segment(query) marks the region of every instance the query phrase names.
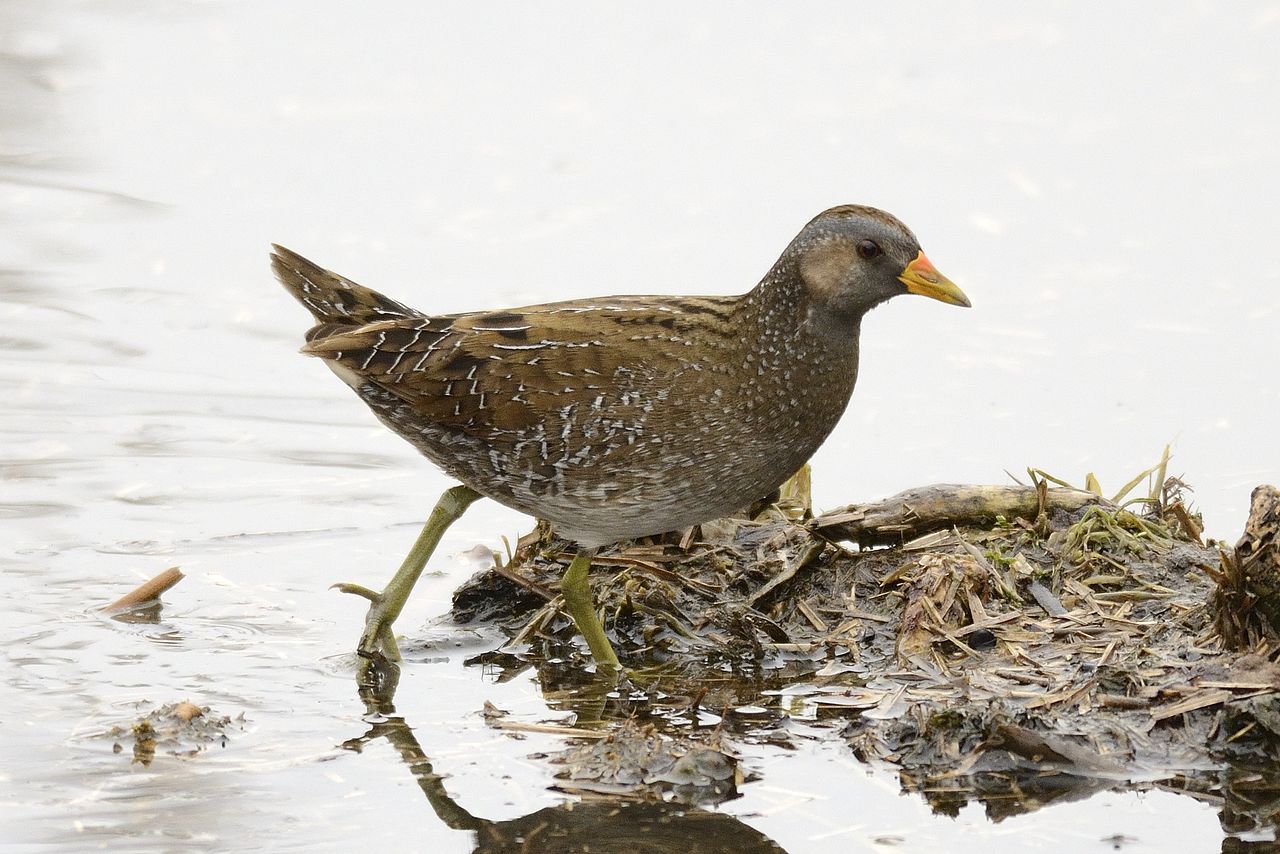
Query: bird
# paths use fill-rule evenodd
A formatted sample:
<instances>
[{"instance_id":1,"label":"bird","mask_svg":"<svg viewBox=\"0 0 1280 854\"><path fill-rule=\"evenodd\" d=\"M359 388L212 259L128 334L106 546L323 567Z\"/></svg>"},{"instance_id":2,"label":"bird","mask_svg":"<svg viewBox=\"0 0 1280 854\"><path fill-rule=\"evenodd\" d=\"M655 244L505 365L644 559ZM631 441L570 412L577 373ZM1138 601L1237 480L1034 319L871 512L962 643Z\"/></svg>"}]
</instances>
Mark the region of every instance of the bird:
<instances>
[{"instance_id":1,"label":"bird","mask_svg":"<svg viewBox=\"0 0 1280 854\"><path fill-rule=\"evenodd\" d=\"M400 656L391 628L445 529L482 495L549 523L579 548L560 584L564 605L600 669L619 672L622 665L599 620L588 584L588 568L599 548L630 539L679 530L740 510L774 491L806 463L834 428L851 399L857 377L861 321L871 309L900 294L914 294L969 308L968 296L934 267L907 226L889 213L865 205L840 205L809 220L751 291L735 296L609 296L452 314L421 313L273 243L272 264L277 279L315 318L301 352L320 359L390 428L460 484L444 492L398 572L380 592L353 583L335 586L371 601L357 653L395 662Z\"/></svg>"}]
</instances>

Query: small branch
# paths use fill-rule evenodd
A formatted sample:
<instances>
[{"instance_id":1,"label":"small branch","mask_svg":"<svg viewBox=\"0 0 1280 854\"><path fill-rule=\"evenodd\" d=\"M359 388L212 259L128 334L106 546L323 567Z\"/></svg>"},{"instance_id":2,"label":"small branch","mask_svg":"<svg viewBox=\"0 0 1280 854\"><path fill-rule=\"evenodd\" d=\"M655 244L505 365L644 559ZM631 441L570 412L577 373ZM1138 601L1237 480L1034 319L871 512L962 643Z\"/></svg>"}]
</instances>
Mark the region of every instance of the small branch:
<instances>
[{"instance_id":1,"label":"small branch","mask_svg":"<svg viewBox=\"0 0 1280 854\"><path fill-rule=\"evenodd\" d=\"M105 611L124 611L146 603L158 600L161 595L179 582L185 575L176 567L171 567L140 585L132 591L104 608Z\"/></svg>"},{"instance_id":2,"label":"small branch","mask_svg":"<svg viewBox=\"0 0 1280 854\"><path fill-rule=\"evenodd\" d=\"M1063 488L1047 489L1041 495L1035 487L947 484L937 484L905 491L883 501L848 506L822 515L813 520L812 526L825 537L858 542L862 545L887 545L898 544L933 531L955 527L988 526L998 517L1036 519L1040 511L1062 510L1069 513L1092 504L1108 504L1105 500L1090 492Z\"/></svg>"},{"instance_id":3,"label":"small branch","mask_svg":"<svg viewBox=\"0 0 1280 854\"><path fill-rule=\"evenodd\" d=\"M490 569L497 574L524 589L540 597L546 601L554 599L558 594L506 566L495 563Z\"/></svg>"},{"instance_id":4,"label":"small branch","mask_svg":"<svg viewBox=\"0 0 1280 854\"><path fill-rule=\"evenodd\" d=\"M1189 537L1199 545L1203 545L1202 535L1203 531L1193 518L1192 518L1184 505L1181 501L1177 501L1170 508Z\"/></svg>"}]
</instances>

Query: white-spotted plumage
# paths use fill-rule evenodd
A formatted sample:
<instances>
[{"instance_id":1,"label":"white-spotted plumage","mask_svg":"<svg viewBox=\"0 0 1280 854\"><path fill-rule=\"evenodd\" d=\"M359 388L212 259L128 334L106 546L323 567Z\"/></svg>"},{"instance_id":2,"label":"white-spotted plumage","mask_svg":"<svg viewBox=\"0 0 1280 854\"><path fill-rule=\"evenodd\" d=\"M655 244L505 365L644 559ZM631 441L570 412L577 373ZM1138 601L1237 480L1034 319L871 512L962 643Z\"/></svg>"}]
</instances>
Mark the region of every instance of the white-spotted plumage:
<instances>
[{"instance_id":1,"label":"white-spotted plumage","mask_svg":"<svg viewBox=\"0 0 1280 854\"><path fill-rule=\"evenodd\" d=\"M873 306L906 289L898 276L920 251L913 236L895 218L874 209L851 206L829 210L809 223L755 289L739 297L624 296L446 316L426 316L277 247L274 263L278 277L317 318L303 352L323 358L387 425L453 476L477 491L524 512L552 521L561 533L587 547L682 528L738 509L769 493L806 462L841 417L857 379L859 320ZM874 241L884 259L862 257L861 242Z\"/></svg>"}]
</instances>

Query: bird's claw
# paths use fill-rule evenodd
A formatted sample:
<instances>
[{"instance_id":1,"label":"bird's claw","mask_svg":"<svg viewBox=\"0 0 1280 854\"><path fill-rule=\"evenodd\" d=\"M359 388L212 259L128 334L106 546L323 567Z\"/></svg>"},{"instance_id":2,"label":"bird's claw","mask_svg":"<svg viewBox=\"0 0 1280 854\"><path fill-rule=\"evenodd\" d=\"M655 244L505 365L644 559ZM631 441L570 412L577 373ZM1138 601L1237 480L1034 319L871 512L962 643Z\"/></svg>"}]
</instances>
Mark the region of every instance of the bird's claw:
<instances>
[{"instance_id":1,"label":"bird's claw","mask_svg":"<svg viewBox=\"0 0 1280 854\"><path fill-rule=\"evenodd\" d=\"M342 592L359 596L375 603L382 598L380 593L364 586L352 583L336 583L331 585L330 589L336 589Z\"/></svg>"},{"instance_id":2,"label":"bird's claw","mask_svg":"<svg viewBox=\"0 0 1280 854\"><path fill-rule=\"evenodd\" d=\"M331 588L366 599L371 603L366 615L365 626L357 647L357 654L364 659L374 659L381 658L389 662L400 661L400 656L392 628L394 617L388 614L384 595L367 587L352 583L336 583Z\"/></svg>"}]
</instances>

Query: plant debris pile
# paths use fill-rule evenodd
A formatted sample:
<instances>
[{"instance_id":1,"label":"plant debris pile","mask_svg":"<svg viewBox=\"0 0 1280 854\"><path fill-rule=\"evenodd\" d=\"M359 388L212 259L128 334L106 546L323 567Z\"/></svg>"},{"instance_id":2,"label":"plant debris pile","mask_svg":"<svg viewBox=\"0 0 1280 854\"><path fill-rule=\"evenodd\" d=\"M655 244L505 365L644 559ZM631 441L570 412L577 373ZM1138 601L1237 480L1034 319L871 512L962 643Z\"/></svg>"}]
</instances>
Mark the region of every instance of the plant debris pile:
<instances>
[{"instance_id":1,"label":"plant debris pile","mask_svg":"<svg viewBox=\"0 0 1280 854\"><path fill-rule=\"evenodd\" d=\"M177 757L193 757L213 746L226 747L228 740L228 732L233 728L243 728L244 722L243 712L234 722L229 716L216 714L208 707L202 707L188 701L164 704L144 712L146 701L140 701L140 713L134 721L127 725L112 725L103 735L113 740L113 752L122 753L124 749L120 741L133 740L132 758L134 762L146 766L150 765L158 752Z\"/></svg>"},{"instance_id":2,"label":"plant debris pile","mask_svg":"<svg viewBox=\"0 0 1280 854\"><path fill-rule=\"evenodd\" d=\"M714 804L736 796L736 785L743 779L733 757L715 746L704 746L665 735L651 724L643 726L629 719L603 739L572 748L553 760L559 766L557 789L574 794L661 798L668 793L674 802L693 804Z\"/></svg>"},{"instance_id":3,"label":"plant debris pile","mask_svg":"<svg viewBox=\"0 0 1280 854\"><path fill-rule=\"evenodd\" d=\"M594 594L616 646L628 665L666 664L685 680L706 678L720 701L806 707L814 717L843 719L844 735L859 758L894 763L906 788L922 792L941 811L952 812L976 796L997 816L1119 785L1163 785L1181 791L1220 792L1244 773L1270 792L1280 744L1280 646L1274 626L1280 613L1279 492L1261 488L1270 509L1255 507L1250 532L1235 551L1205 540L1180 480L1161 477L1153 495L1136 503L1104 500L1093 490L1050 488L1042 477L1027 487L935 486L809 519L803 501L783 500L753 519L723 519L675 537L632 544L598 556L593 565ZM501 624L524 660L555 663L577 646L554 591L573 551L542 526L521 540L512 559L470 580L455 596L454 618ZM759 673L788 672L786 685L761 692ZM1272 820L1267 808L1254 791L1252 820ZM757 675L726 686L725 672Z\"/></svg>"}]
</instances>

